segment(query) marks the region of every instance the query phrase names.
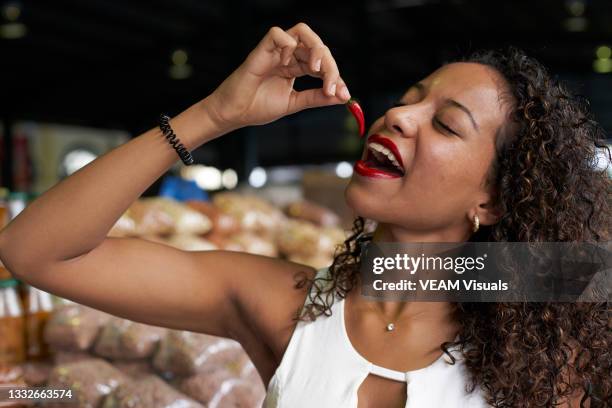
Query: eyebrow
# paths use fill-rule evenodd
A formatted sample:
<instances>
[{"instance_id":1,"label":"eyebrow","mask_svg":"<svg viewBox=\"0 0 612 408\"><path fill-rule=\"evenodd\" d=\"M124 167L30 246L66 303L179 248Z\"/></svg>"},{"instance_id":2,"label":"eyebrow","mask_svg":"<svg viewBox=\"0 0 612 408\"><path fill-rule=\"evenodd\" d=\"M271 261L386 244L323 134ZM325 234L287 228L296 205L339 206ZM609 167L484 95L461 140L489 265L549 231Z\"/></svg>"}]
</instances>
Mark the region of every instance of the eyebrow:
<instances>
[{"instance_id":1,"label":"eyebrow","mask_svg":"<svg viewBox=\"0 0 612 408\"><path fill-rule=\"evenodd\" d=\"M470 110L465 106L461 104L455 100L448 98L444 100L444 104L452 106L460 109L467 114L475 130L479 133L479 127L474 118ZM418 82L409 87L409 89L414 88L418 90L421 95L424 95L426 89L424 83Z\"/></svg>"}]
</instances>

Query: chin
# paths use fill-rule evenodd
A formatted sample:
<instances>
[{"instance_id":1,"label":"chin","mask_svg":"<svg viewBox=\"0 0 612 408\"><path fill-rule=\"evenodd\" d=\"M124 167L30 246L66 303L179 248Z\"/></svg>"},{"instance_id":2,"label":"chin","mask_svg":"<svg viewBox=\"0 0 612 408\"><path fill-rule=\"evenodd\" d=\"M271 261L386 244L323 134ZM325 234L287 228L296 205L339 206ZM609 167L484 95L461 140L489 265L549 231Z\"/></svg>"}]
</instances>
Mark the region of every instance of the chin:
<instances>
[{"instance_id":1,"label":"chin","mask_svg":"<svg viewBox=\"0 0 612 408\"><path fill-rule=\"evenodd\" d=\"M344 195L345 201L350 209L352 210L355 217L360 216L367 219L374 220L378 220L380 216L381 208L379 208L383 200L373 195L371 191L368 191L360 185L351 180L344 191Z\"/></svg>"}]
</instances>

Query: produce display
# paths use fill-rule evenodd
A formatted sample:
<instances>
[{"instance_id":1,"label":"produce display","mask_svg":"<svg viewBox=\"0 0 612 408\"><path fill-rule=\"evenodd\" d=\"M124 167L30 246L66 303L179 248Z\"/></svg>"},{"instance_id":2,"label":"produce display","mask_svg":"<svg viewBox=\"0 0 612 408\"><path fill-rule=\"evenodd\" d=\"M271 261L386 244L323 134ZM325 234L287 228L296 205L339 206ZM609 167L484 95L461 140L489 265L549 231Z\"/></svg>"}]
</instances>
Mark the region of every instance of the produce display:
<instances>
[{"instance_id":1,"label":"produce display","mask_svg":"<svg viewBox=\"0 0 612 408\"><path fill-rule=\"evenodd\" d=\"M146 325L119 318L76 303L59 305L53 313L44 330L44 339L52 352L48 359L35 362L25 362L3 372L0 383L19 385L43 386L73 390L78 407L93 408L137 407L166 408L178 406L185 407L259 407L265 396L265 387L247 354L239 343L231 339L186 331L175 330ZM43 406L60 407L63 403L48 403Z\"/></svg>"},{"instance_id":2,"label":"produce display","mask_svg":"<svg viewBox=\"0 0 612 408\"><path fill-rule=\"evenodd\" d=\"M151 326L118 317L69 301L54 297L37 289L28 287L19 293L16 280L3 277L0 293L0 384L43 386L73 389L80 407L102 408L239 407L260 407L265 396L265 387L253 363L240 344L234 340L198 333ZM221 250L238 251L286 259L319 268L331 264L335 252L348 235L338 225L338 217L328 209L307 201L294 202L281 209L254 195L223 192L213 196L211 201L193 201L181 202L162 197L142 198L133 203L109 232L110 237L135 237L187 251ZM0 403L0 407L19 407L27 405L12 405Z\"/></svg>"},{"instance_id":3,"label":"produce display","mask_svg":"<svg viewBox=\"0 0 612 408\"><path fill-rule=\"evenodd\" d=\"M173 388L158 377L154 375L150 375L143 378L130 382L118 386L116 391L109 396L104 402L101 408L137 408L160 407L202 408L205 406L201 404Z\"/></svg>"},{"instance_id":4,"label":"produce display","mask_svg":"<svg viewBox=\"0 0 612 408\"><path fill-rule=\"evenodd\" d=\"M156 369L170 378L192 375L202 371L207 371L210 367L229 366L239 361L240 355L244 353L240 344L234 340L184 331L170 331L161 342L159 349L154 358L153 364Z\"/></svg>"},{"instance_id":5,"label":"produce display","mask_svg":"<svg viewBox=\"0 0 612 408\"><path fill-rule=\"evenodd\" d=\"M109 236L120 237L133 236L168 245L184 250L198 251L219 249L245 252L273 257L280 257L317 268L331 264L336 248L346 240L347 233L339 226L340 218L332 211L324 207L305 200L289 203L283 210L256 196L231 192L223 192L215 194L211 201L188 201L184 203L161 197L141 199L131 205L110 231Z\"/></svg>"},{"instance_id":6,"label":"produce display","mask_svg":"<svg viewBox=\"0 0 612 408\"><path fill-rule=\"evenodd\" d=\"M136 359L147 358L151 356L155 350L157 345L166 332L164 328L150 326L115 317L113 317L104 326L95 344L94 349L95 354L108 358L117 359Z\"/></svg>"},{"instance_id":7,"label":"produce display","mask_svg":"<svg viewBox=\"0 0 612 408\"><path fill-rule=\"evenodd\" d=\"M112 316L94 309L76 304L71 304L63 307L56 311L45 328L44 338L51 346L63 351L80 351L89 349L96 339L101 328Z\"/></svg>"},{"instance_id":8,"label":"produce display","mask_svg":"<svg viewBox=\"0 0 612 408\"><path fill-rule=\"evenodd\" d=\"M112 393L119 386L128 382L129 378L109 363L101 359L93 358L75 362L63 364L56 366L51 373L47 383L48 388L63 389L69 388L73 391L78 402L78 407L89 408L99 407L105 398ZM62 406L59 402L57 405Z\"/></svg>"}]
</instances>

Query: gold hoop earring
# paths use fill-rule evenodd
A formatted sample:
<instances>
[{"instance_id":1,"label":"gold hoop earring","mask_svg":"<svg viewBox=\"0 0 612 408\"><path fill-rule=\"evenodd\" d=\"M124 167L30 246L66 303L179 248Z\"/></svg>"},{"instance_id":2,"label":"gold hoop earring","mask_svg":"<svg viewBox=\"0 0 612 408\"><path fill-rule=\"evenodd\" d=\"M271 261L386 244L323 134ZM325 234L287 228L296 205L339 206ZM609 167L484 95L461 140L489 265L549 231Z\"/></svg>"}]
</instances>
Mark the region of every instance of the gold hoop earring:
<instances>
[{"instance_id":1,"label":"gold hoop earring","mask_svg":"<svg viewBox=\"0 0 612 408\"><path fill-rule=\"evenodd\" d=\"M477 232L479 228L479 219L477 215L474 215L473 232Z\"/></svg>"}]
</instances>

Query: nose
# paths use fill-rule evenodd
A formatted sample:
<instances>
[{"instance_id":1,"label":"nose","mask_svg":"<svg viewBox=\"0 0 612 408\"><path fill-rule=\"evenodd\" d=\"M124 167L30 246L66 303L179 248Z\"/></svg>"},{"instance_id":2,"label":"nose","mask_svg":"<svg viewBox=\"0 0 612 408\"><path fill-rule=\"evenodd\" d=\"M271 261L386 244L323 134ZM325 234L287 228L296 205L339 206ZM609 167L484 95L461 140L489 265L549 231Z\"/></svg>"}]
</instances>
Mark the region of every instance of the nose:
<instances>
[{"instance_id":1,"label":"nose","mask_svg":"<svg viewBox=\"0 0 612 408\"><path fill-rule=\"evenodd\" d=\"M390 109L385 113L384 122L386 128L390 131L403 137L414 137L418 132L418 124L415 118L416 111L406 106L399 106Z\"/></svg>"}]
</instances>

